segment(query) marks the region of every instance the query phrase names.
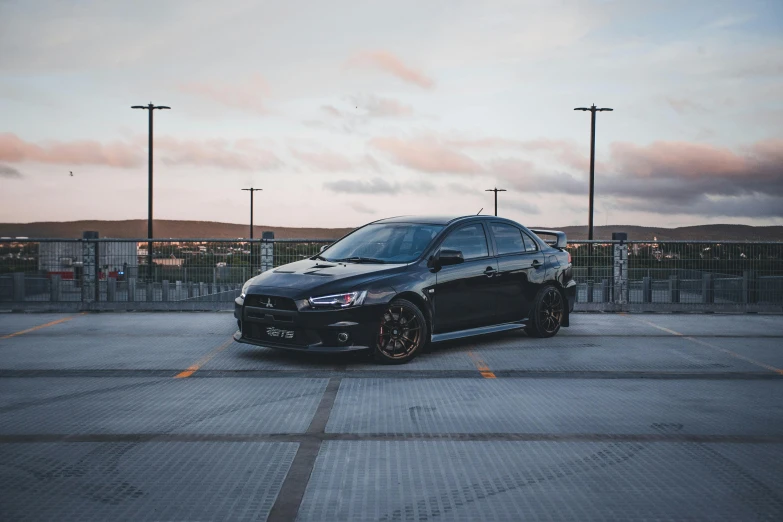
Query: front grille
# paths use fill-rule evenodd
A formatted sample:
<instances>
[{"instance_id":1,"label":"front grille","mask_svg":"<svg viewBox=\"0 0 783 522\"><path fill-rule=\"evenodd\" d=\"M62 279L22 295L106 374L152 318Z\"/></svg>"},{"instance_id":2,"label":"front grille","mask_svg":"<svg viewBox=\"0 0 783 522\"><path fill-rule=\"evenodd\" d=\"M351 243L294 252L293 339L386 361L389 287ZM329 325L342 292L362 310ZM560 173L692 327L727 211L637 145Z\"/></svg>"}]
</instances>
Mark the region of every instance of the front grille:
<instances>
[{"instance_id":1,"label":"front grille","mask_svg":"<svg viewBox=\"0 0 783 522\"><path fill-rule=\"evenodd\" d=\"M246 296L244 302L245 306L249 306L268 309L271 310L279 310L296 311L297 309L296 305L293 299L282 297L266 295L259 295L254 294Z\"/></svg>"}]
</instances>

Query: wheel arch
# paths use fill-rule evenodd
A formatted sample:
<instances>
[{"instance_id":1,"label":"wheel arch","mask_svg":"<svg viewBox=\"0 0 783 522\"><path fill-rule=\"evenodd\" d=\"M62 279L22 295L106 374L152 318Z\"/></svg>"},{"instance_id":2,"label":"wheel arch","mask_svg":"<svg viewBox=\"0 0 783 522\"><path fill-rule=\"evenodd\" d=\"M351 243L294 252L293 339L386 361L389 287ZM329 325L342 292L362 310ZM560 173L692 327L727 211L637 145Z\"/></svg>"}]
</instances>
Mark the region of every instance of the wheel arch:
<instances>
[{"instance_id":1,"label":"wheel arch","mask_svg":"<svg viewBox=\"0 0 783 522\"><path fill-rule=\"evenodd\" d=\"M430 307L425 299L417 293L412 291L404 291L394 296L394 299L405 299L411 302L417 306L424 316L427 323L427 328L430 336L432 333L432 319Z\"/></svg>"}]
</instances>

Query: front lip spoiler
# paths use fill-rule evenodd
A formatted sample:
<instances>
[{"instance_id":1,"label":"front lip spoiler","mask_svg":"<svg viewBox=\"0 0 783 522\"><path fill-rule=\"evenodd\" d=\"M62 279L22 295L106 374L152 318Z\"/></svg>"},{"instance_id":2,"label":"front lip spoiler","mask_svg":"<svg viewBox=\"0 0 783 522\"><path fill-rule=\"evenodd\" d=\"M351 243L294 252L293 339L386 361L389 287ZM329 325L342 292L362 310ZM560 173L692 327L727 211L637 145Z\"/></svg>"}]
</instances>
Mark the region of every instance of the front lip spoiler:
<instances>
[{"instance_id":1,"label":"front lip spoiler","mask_svg":"<svg viewBox=\"0 0 783 522\"><path fill-rule=\"evenodd\" d=\"M358 351L371 349L367 346L351 345L341 346L326 346L320 345L296 346L258 341L242 337L241 331L236 331L233 335L234 341L246 344L250 344L267 348L278 349L295 352L308 353L341 353Z\"/></svg>"}]
</instances>

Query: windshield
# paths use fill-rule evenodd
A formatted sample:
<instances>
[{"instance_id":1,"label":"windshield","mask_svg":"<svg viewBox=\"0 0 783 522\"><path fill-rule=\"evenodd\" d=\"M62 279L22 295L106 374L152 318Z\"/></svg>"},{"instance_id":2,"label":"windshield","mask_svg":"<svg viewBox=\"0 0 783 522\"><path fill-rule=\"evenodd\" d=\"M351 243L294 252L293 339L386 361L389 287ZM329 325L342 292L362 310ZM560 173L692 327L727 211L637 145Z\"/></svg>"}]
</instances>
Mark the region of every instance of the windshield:
<instances>
[{"instance_id":1,"label":"windshield","mask_svg":"<svg viewBox=\"0 0 783 522\"><path fill-rule=\"evenodd\" d=\"M360 229L334 244L322 253L319 257L327 261L341 261L375 263L407 263L415 260L421 255L436 235L444 228L440 225L436 225L405 223L389 223L387 224L370 224Z\"/></svg>"}]
</instances>

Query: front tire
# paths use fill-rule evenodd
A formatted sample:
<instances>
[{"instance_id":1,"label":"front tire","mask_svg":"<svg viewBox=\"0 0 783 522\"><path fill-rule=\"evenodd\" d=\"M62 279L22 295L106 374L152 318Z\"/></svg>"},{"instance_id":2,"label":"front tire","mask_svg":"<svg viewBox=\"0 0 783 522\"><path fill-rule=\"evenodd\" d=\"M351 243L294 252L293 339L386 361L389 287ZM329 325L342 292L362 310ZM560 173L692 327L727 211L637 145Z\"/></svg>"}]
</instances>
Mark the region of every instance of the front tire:
<instances>
[{"instance_id":1,"label":"front tire","mask_svg":"<svg viewBox=\"0 0 783 522\"><path fill-rule=\"evenodd\" d=\"M375 343L374 357L377 362L384 364L400 364L408 362L414 358L422 351L427 339L428 331L426 320L420 309L413 303L407 300L399 298L392 301L382 315Z\"/></svg>"},{"instance_id":2,"label":"front tire","mask_svg":"<svg viewBox=\"0 0 783 522\"><path fill-rule=\"evenodd\" d=\"M540 289L534 300L529 319L529 323L526 330L531 337L544 338L552 337L557 334L563 322L565 315L565 307L563 295L556 286L548 285Z\"/></svg>"}]
</instances>

